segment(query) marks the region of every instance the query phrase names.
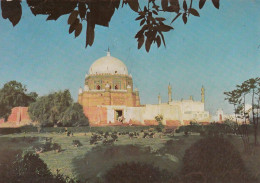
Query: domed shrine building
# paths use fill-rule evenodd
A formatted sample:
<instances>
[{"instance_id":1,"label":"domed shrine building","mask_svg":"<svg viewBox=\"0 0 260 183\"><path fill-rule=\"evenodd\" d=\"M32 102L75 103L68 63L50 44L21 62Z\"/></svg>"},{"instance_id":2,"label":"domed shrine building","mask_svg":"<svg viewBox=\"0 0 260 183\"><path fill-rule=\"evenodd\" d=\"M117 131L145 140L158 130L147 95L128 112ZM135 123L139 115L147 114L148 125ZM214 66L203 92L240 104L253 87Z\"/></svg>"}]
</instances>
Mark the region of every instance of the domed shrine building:
<instances>
[{"instance_id":1,"label":"domed shrine building","mask_svg":"<svg viewBox=\"0 0 260 183\"><path fill-rule=\"evenodd\" d=\"M172 101L172 97L171 86L168 87L168 103L162 103L159 95L158 98L158 104L153 104L140 105L139 93L137 89L133 90L133 82L132 75L128 73L128 70L125 64L120 60L110 55L109 50L106 56L100 58L93 63L85 77L84 88L79 88L78 101L83 107L84 113L88 118L91 126L122 125L156 125L155 116L160 114L164 116L163 124L171 126L177 126L191 122L189 121L205 122L209 121L209 113L204 110L204 88L202 88L202 97L201 101L195 101L191 98L188 100Z\"/></svg>"}]
</instances>

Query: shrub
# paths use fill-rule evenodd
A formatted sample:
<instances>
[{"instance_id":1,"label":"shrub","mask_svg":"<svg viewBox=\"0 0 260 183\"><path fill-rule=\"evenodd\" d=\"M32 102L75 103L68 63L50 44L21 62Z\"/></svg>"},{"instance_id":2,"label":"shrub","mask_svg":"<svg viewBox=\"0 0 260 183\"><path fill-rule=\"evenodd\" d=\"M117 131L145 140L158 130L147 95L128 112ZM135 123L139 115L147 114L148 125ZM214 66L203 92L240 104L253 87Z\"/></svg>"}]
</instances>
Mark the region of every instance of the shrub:
<instances>
[{"instance_id":1,"label":"shrub","mask_svg":"<svg viewBox=\"0 0 260 183\"><path fill-rule=\"evenodd\" d=\"M118 137L116 134L112 134L111 137L114 141L117 141Z\"/></svg>"},{"instance_id":2,"label":"shrub","mask_svg":"<svg viewBox=\"0 0 260 183\"><path fill-rule=\"evenodd\" d=\"M183 176L185 182L196 182L225 183L250 182L248 174L246 170L242 159L239 153L231 143L225 139L220 137L209 137L200 140L191 146L190 148L186 150L183 160L183 167L181 173Z\"/></svg>"},{"instance_id":3,"label":"shrub","mask_svg":"<svg viewBox=\"0 0 260 183\"><path fill-rule=\"evenodd\" d=\"M45 144L36 145L34 148L35 148L35 152L38 154L44 152L46 152L54 150L57 152L60 152L61 151L61 147L58 143L54 143L47 141L46 140Z\"/></svg>"},{"instance_id":4,"label":"shrub","mask_svg":"<svg viewBox=\"0 0 260 183\"><path fill-rule=\"evenodd\" d=\"M55 152L60 152L61 151L61 147L58 143L54 143L53 146L53 150L57 151Z\"/></svg>"},{"instance_id":5,"label":"shrub","mask_svg":"<svg viewBox=\"0 0 260 183\"><path fill-rule=\"evenodd\" d=\"M72 144L76 147L82 146L82 143L78 140L73 140Z\"/></svg>"},{"instance_id":6,"label":"shrub","mask_svg":"<svg viewBox=\"0 0 260 183\"><path fill-rule=\"evenodd\" d=\"M127 182L128 183L135 183L139 182L146 183L154 183L163 182L167 179L169 179L169 176L166 171L162 171L157 167L152 166L154 165L148 164L131 162L129 163L125 162L125 163L115 165L114 167L107 171L104 177L105 182L110 183L110 182L117 183Z\"/></svg>"},{"instance_id":7,"label":"shrub","mask_svg":"<svg viewBox=\"0 0 260 183\"><path fill-rule=\"evenodd\" d=\"M176 133L180 133L180 129L179 128L175 130Z\"/></svg>"},{"instance_id":8,"label":"shrub","mask_svg":"<svg viewBox=\"0 0 260 183\"><path fill-rule=\"evenodd\" d=\"M105 139L103 141L104 146L105 145L110 145L114 144L114 140L112 139L109 140Z\"/></svg>"},{"instance_id":9,"label":"shrub","mask_svg":"<svg viewBox=\"0 0 260 183\"><path fill-rule=\"evenodd\" d=\"M56 175L52 174L43 160L41 160L37 154L28 153L23 156L21 151L7 150L0 152L0 154L4 157L0 157L0 179L1 183L3 182L14 183L21 183L26 182L30 183L35 182L42 183L46 182L51 183L74 183L78 182L70 178L61 174L60 175L58 171Z\"/></svg>"},{"instance_id":10,"label":"shrub","mask_svg":"<svg viewBox=\"0 0 260 183\"><path fill-rule=\"evenodd\" d=\"M91 145L96 144L97 144L99 143L97 142L102 140L102 137L99 135L93 134L90 139L90 143Z\"/></svg>"},{"instance_id":11,"label":"shrub","mask_svg":"<svg viewBox=\"0 0 260 183\"><path fill-rule=\"evenodd\" d=\"M158 123L157 127L156 125L156 129L158 132L162 132L164 128L164 125L162 124L163 116L162 115L159 115L155 116L155 119Z\"/></svg>"}]
</instances>

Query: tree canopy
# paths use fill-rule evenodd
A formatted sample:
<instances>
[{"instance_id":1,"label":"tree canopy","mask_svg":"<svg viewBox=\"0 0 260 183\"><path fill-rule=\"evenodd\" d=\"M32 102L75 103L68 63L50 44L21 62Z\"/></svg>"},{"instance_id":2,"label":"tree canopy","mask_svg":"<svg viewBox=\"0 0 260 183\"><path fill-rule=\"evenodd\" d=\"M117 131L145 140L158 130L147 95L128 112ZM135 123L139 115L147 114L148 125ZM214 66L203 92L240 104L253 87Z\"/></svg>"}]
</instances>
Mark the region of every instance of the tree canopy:
<instances>
[{"instance_id":1,"label":"tree canopy","mask_svg":"<svg viewBox=\"0 0 260 183\"><path fill-rule=\"evenodd\" d=\"M64 15L69 14L68 22L69 26L69 31L70 35L73 31L76 38L81 34L83 28L83 24L87 23L86 34L86 46L92 46L94 42L96 24L97 25L108 27L111 19L115 12L120 6L123 7L129 6L136 15L135 21L140 21L140 30L136 33L135 37L137 40L139 49L144 45L147 52L150 50L151 44L157 44L157 48L161 46L161 41L166 46L164 35L164 33L174 29L170 24L174 23L180 16L185 24L186 24L190 15L198 17L200 16L199 12L194 8L193 0L160 0L162 1L151 0L143 1L148 4L141 5L141 1L137 0L82 0L68 1L46 0L26 0L27 4L34 15L48 15L47 20L55 20ZM22 15L22 11L21 0L1 0L2 18L8 19L14 26L18 24ZM219 9L220 4L218 0L211 0L215 8ZM207 0L199 0L199 9L203 8ZM166 17L170 17L172 17L171 23L166 23Z\"/></svg>"},{"instance_id":2,"label":"tree canopy","mask_svg":"<svg viewBox=\"0 0 260 183\"><path fill-rule=\"evenodd\" d=\"M55 92L45 96L39 97L36 102L32 103L29 107L28 111L30 116L33 121L36 121L40 123L40 125L45 126L51 126L55 125L64 126L73 126L88 125L88 120L85 116L81 105L76 103L73 103L69 90L65 90L63 91Z\"/></svg>"},{"instance_id":3,"label":"tree canopy","mask_svg":"<svg viewBox=\"0 0 260 183\"><path fill-rule=\"evenodd\" d=\"M32 102L36 101L36 99L38 96L38 94L34 92L28 93L27 92L27 88L19 82L15 81L11 81L4 84L3 88L0 89L0 118L2 117L6 119L7 119L11 112L11 110L13 107L22 106L29 106Z\"/></svg>"},{"instance_id":4,"label":"tree canopy","mask_svg":"<svg viewBox=\"0 0 260 183\"><path fill-rule=\"evenodd\" d=\"M245 81L240 85L237 85L235 89L231 91L223 93L226 95L225 101L226 100L231 104L233 105L236 121L239 118L244 120L243 124L246 125L248 120L249 121L253 124L254 128L254 144L257 145L258 143L258 129L260 113L260 77L255 77L257 78L251 78ZM244 130L239 133L243 136L244 143L249 144L249 142L247 128L244 129ZM251 102L251 106L253 106L249 109L246 109L246 104L248 101Z\"/></svg>"}]
</instances>

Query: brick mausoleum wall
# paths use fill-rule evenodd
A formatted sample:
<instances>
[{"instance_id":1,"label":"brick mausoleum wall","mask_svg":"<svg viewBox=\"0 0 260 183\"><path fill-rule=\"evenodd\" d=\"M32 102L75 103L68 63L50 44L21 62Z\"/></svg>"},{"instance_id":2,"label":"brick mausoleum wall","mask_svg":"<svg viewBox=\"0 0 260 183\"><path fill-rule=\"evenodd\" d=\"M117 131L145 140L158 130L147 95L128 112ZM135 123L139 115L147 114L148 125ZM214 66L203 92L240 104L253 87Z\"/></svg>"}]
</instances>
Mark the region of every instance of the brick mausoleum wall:
<instances>
[{"instance_id":1,"label":"brick mausoleum wall","mask_svg":"<svg viewBox=\"0 0 260 183\"><path fill-rule=\"evenodd\" d=\"M8 118L7 122L16 122L31 121L31 120L28 113L28 107L14 107L11 112L11 113Z\"/></svg>"},{"instance_id":2,"label":"brick mausoleum wall","mask_svg":"<svg viewBox=\"0 0 260 183\"><path fill-rule=\"evenodd\" d=\"M17 127L32 123L28 113L28 107L14 107L11 111L11 113L6 122L2 117L0 120L1 127Z\"/></svg>"},{"instance_id":3,"label":"brick mausoleum wall","mask_svg":"<svg viewBox=\"0 0 260 183\"><path fill-rule=\"evenodd\" d=\"M177 126L175 127L181 126L181 122L177 120L166 120L166 126Z\"/></svg>"},{"instance_id":4,"label":"brick mausoleum wall","mask_svg":"<svg viewBox=\"0 0 260 183\"><path fill-rule=\"evenodd\" d=\"M145 125L149 126L158 125L158 122L155 120L144 120Z\"/></svg>"},{"instance_id":5,"label":"brick mausoleum wall","mask_svg":"<svg viewBox=\"0 0 260 183\"><path fill-rule=\"evenodd\" d=\"M84 114L85 114L88 119L90 123L90 125L99 123L104 124L108 123L107 122L107 109L103 107L98 107L92 106L94 107L83 107Z\"/></svg>"}]
</instances>

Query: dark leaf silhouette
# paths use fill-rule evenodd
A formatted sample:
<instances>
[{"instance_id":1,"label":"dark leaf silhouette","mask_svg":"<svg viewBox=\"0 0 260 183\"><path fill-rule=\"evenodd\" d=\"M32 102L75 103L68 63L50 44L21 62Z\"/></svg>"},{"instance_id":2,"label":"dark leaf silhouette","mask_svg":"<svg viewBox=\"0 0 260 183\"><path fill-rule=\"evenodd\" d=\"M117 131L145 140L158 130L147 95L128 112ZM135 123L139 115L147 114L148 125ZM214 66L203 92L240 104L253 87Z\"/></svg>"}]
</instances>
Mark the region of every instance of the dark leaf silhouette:
<instances>
[{"instance_id":1,"label":"dark leaf silhouette","mask_svg":"<svg viewBox=\"0 0 260 183\"><path fill-rule=\"evenodd\" d=\"M187 10L187 5L186 0L184 0L183 3L183 8L186 12Z\"/></svg>"},{"instance_id":2,"label":"dark leaf silhouette","mask_svg":"<svg viewBox=\"0 0 260 183\"><path fill-rule=\"evenodd\" d=\"M167 32L171 30L172 28L173 30L173 27L163 24L161 25L160 26L158 30L165 32Z\"/></svg>"},{"instance_id":3,"label":"dark leaf silhouette","mask_svg":"<svg viewBox=\"0 0 260 183\"><path fill-rule=\"evenodd\" d=\"M94 33L95 25L88 24L87 26L86 41L86 48L89 44L89 46L93 46L92 45L94 41Z\"/></svg>"},{"instance_id":4,"label":"dark leaf silhouette","mask_svg":"<svg viewBox=\"0 0 260 183\"><path fill-rule=\"evenodd\" d=\"M159 33L163 41L165 48L166 46L165 40L163 35L159 30Z\"/></svg>"},{"instance_id":5,"label":"dark leaf silhouette","mask_svg":"<svg viewBox=\"0 0 260 183\"><path fill-rule=\"evenodd\" d=\"M75 30L75 26L73 25L71 25L69 29L69 34L70 34Z\"/></svg>"},{"instance_id":6,"label":"dark leaf silhouette","mask_svg":"<svg viewBox=\"0 0 260 183\"><path fill-rule=\"evenodd\" d=\"M79 19L77 17L76 19L72 25L70 25L69 31L70 35L74 30L75 32L75 30L79 23Z\"/></svg>"},{"instance_id":7,"label":"dark leaf silhouette","mask_svg":"<svg viewBox=\"0 0 260 183\"><path fill-rule=\"evenodd\" d=\"M179 13L180 9L179 1L177 0L169 0L169 1L171 5L172 8L173 6L173 10L177 13Z\"/></svg>"},{"instance_id":8,"label":"dark leaf silhouette","mask_svg":"<svg viewBox=\"0 0 260 183\"><path fill-rule=\"evenodd\" d=\"M27 0L27 3L31 10L34 15L42 14L45 15L49 15L51 20L57 20L60 16L71 13L76 7L77 6L77 2L73 1L62 1L44 0L37 0L39 1L31 0Z\"/></svg>"},{"instance_id":9,"label":"dark leaf silhouette","mask_svg":"<svg viewBox=\"0 0 260 183\"><path fill-rule=\"evenodd\" d=\"M165 21L166 19L162 17L156 17L155 19L159 21Z\"/></svg>"},{"instance_id":10,"label":"dark leaf silhouette","mask_svg":"<svg viewBox=\"0 0 260 183\"><path fill-rule=\"evenodd\" d=\"M85 3L81 2L79 2L78 8L80 16L82 19L85 18L87 9Z\"/></svg>"},{"instance_id":11,"label":"dark leaf silhouette","mask_svg":"<svg viewBox=\"0 0 260 183\"><path fill-rule=\"evenodd\" d=\"M2 17L5 19L9 19L13 25L14 26L20 21L22 13L21 2L21 0L17 0L11 1L3 0L1 1Z\"/></svg>"},{"instance_id":12,"label":"dark leaf silhouette","mask_svg":"<svg viewBox=\"0 0 260 183\"><path fill-rule=\"evenodd\" d=\"M168 0L161 0L161 3L162 9L166 11L168 6Z\"/></svg>"},{"instance_id":13,"label":"dark leaf silhouette","mask_svg":"<svg viewBox=\"0 0 260 183\"><path fill-rule=\"evenodd\" d=\"M158 15L158 14L155 10L151 11L156 15Z\"/></svg>"},{"instance_id":14,"label":"dark leaf silhouette","mask_svg":"<svg viewBox=\"0 0 260 183\"><path fill-rule=\"evenodd\" d=\"M145 16L144 15L140 15L140 16L135 19L135 20L139 20L144 18Z\"/></svg>"},{"instance_id":15,"label":"dark leaf silhouette","mask_svg":"<svg viewBox=\"0 0 260 183\"><path fill-rule=\"evenodd\" d=\"M182 18L184 23L186 24L187 22L187 14L185 13L184 12Z\"/></svg>"},{"instance_id":16,"label":"dark leaf silhouette","mask_svg":"<svg viewBox=\"0 0 260 183\"><path fill-rule=\"evenodd\" d=\"M195 16L200 16L197 10L192 8L190 8L190 13Z\"/></svg>"},{"instance_id":17,"label":"dark leaf silhouette","mask_svg":"<svg viewBox=\"0 0 260 183\"><path fill-rule=\"evenodd\" d=\"M75 31L75 37L78 37L80 34L82 30L82 24L80 23L76 26Z\"/></svg>"},{"instance_id":18,"label":"dark leaf silhouette","mask_svg":"<svg viewBox=\"0 0 260 183\"><path fill-rule=\"evenodd\" d=\"M145 48L147 52L149 52L152 42L151 40L147 38L145 44Z\"/></svg>"},{"instance_id":19,"label":"dark leaf silhouette","mask_svg":"<svg viewBox=\"0 0 260 183\"><path fill-rule=\"evenodd\" d=\"M140 26L141 26L145 23L145 19L144 19L140 22Z\"/></svg>"},{"instance_id":20,"label":"dark leaf silhouette","mask_svg":"<svg viewBox=\"0 0 260 183\"><path fill-rule=\"evenodd\" d=\"M199 8L202 9L206 1L207 0L200 0L199 3Z\"/></svg>"},{"instance_id":21,"label":"dark leaf silhouette","mask_svg":"<svg viewBox=\"0 0 260 183\"><path fill-rule=\"evenodd\" d=\"M161 44L161 40L159 35L157 35L156 39L158 49L159 48Z\"/></svg>"},{"instance_id":22,"label":"dark leaf silhouette","mask_svg":"<svg viewBox=\"0 0 260 183\"><path fill-rule=\"evenodd\" d=\"M135 36L135 38L139 38L143 35L144 31L142 28Z\"/></svg>"},{"instance_id":23,"label":"dark leaf silhouette","mask_svg":"<svg viewBox=\"0 0 260 183\"><path fill-rule=\"evenodd\" d=\"M133 11L138 12L139 4L138 0L128 0L128 2L127 0L128 4Z\"/></svg>"},{"instance_id":24,"label":"dark leaf silhouette","mask_svg":"<svg viewBox=\"0 0 260 183\"><path fill-rule=\"evenodd\" d=\"M213 5L218 9L219 9L219 0L212 0Z\"/></svg>"},{"instance_id":25,"label":"dark leaf silhouette","mask_svg":"<svg viewBox=\"0 0 260 183\"><path fill-rule=\"evenodd\" d=\"M75 19L76 20L79 13L76 9L75 11L73 11L70 15L68 19L68 24L70 24L70 25L74 23Z\"/></svg>"},{"instance_id":26,"label":"dark leaf silhouette","mask_svg":"<svg viewBox=\"0 0 260 183\"><path fill-rule=\"evenodd\" d=\"M138 48L139 50L142 46L144 42L144 35L141 35L139 39L138 40Z\"/></svg>"}]
</instances>

